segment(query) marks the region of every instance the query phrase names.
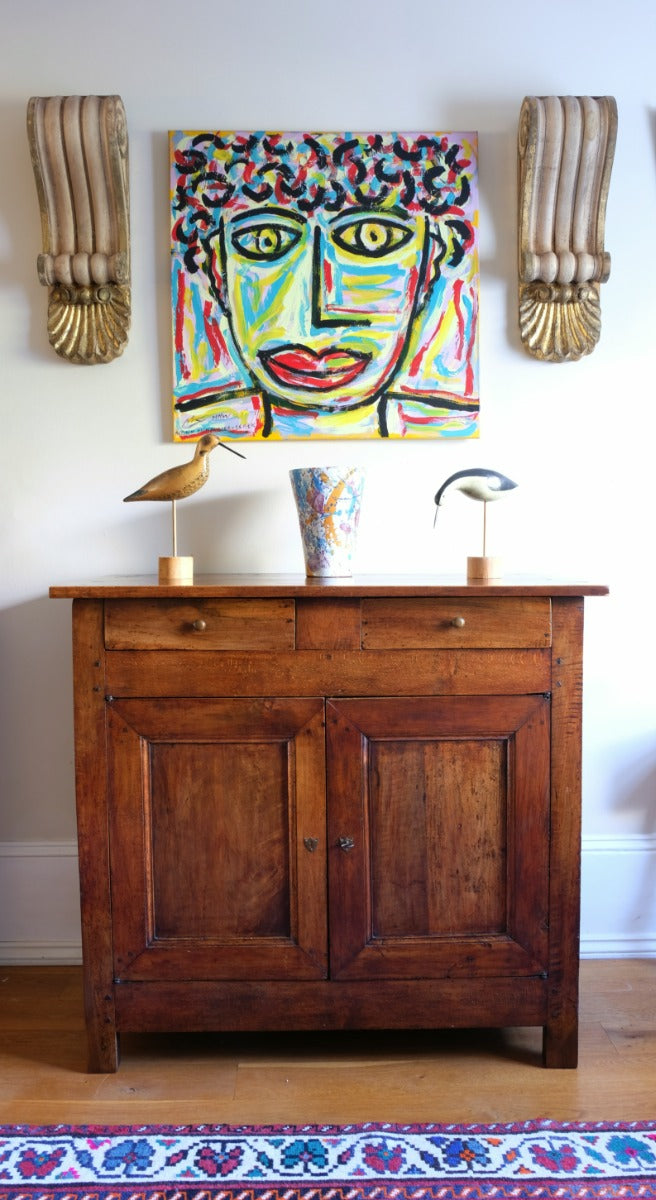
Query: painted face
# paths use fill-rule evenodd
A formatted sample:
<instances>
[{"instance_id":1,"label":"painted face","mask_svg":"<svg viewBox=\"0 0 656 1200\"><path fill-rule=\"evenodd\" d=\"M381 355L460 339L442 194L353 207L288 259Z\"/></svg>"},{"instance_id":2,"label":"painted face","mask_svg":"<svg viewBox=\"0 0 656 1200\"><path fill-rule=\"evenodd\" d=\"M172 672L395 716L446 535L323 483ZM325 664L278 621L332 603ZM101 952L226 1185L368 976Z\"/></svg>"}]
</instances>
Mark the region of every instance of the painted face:
<instances>
[{"instance_id":1,"label":"painted face","mask_svg":"<svg viewBox=\"0 0 656 1200\"><path fill-rule=\"evenodd\" d=\"M432 271L435 244L425 215L413 215L399 207L368 209L352 207L332 216L324 211L309 217L289 206L245 206L227 211L211 244L211 269L229 318L233 337L243 361L260 388L277 401L292 407L339 411L374 401L390 382L401 363L414 318L427 293Z\"/></svg>"}]
</instances>

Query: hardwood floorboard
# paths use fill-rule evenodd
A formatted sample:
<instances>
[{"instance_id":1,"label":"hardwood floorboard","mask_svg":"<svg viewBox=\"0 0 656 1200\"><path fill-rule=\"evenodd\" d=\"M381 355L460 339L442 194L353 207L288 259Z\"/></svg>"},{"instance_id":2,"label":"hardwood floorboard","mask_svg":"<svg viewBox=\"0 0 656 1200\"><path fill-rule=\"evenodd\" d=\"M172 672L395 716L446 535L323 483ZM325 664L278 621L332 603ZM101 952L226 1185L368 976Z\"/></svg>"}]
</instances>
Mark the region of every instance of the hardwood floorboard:
<instances>
[{"instance_id":1,"label":"hardwood floorboard","mask_svg":"<svg viewBox=\"0 0 656 1200\"><path fill-rule=\"evenodd\" d=\"M577 1071L547 1071L541 1067L541 1032L534 1029L291 1034L123 1035L121 1069L114 1075L87 1074L80 967L0 967L0 1122L42 1124L201 1123L337 1123L371 1121L507 1121L546 1117L563 1120L609 1120L656 1119L656 960L584 961L581 972L580 1066Z\"/></svg>"}]
</instances>

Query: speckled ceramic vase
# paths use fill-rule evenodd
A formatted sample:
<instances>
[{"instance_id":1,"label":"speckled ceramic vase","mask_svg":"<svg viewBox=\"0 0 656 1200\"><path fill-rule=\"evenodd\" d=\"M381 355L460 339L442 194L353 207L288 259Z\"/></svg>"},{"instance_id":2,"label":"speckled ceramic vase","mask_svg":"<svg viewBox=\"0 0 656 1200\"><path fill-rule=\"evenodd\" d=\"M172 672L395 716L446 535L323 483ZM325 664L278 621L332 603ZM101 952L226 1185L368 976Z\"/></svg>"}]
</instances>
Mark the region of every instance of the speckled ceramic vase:
<instances>
[{"instance_id":1,"label":"speckled ceramic vase","mask_svg":"<svg viewBox=\"0 0 656 1200\"><path fill-rule=\"evenodd\" d=\"M361 469L356 467L310 467L290 470L290 478L298 514L307 576L350 576L359 520L364 477Z\"/></svg>"}]
</instances>

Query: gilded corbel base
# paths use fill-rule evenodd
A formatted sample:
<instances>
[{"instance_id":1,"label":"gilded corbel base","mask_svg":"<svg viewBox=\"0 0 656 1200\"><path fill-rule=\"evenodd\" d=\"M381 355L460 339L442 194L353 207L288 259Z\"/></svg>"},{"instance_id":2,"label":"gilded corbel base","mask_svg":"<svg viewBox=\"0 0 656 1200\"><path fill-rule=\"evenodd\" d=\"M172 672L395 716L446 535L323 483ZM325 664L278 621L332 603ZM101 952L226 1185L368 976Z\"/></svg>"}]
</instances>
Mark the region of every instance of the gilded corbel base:
<instances>
[{"instance_id":1,"label":"gilded corbel base","mask_svg":"<svg viewBox=\"0 0 656 1200\"><path fill-rule=\"evenodd\" d=\"M599 285L595 283L573 284L533 283L519 285L519 325L522 342L530 353L541 360L562 362L576 360L592 351L599 340L601 331L601 313Z\"/></svg>"},{"instance_id":2,"label":"gilded corbel base","mask_svg":"<svg viewBox=\"0 0 656 1200\"><path fill-rule=\"evenodd\" d=\"M109 283L93 286L55 285L49 294L47 326L49 341L58 355L76 364L108 363L121 354L127 342L130 324L131 306L130 287Z\"/></svg>"}]
</instances>

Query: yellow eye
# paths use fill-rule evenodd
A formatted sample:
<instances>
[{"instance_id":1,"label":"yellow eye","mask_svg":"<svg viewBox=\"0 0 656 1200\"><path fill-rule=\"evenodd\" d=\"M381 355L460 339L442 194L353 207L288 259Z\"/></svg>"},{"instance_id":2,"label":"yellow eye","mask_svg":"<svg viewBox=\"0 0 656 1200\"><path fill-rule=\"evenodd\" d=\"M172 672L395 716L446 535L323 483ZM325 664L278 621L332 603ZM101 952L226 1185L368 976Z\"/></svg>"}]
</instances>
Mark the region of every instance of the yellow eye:
<instances>
[{"instance_id":1,"label":"yellow eye","mask_svg":"<svg viewBox=\"0 0 656 1200\"><path fill-rule=\"evenodd\" d=\"M376 219L362 219L342 225L333 231L332 237L337 245L352 254L378 258L384 256L406 244L413 235L412 229L392 221L378 218Z\"/></svg>"},{"instance_id":2,"label":"yellow eye","mask_svg":"<svg viewBox=\"0 0 656 1200\"><path fill-rule=\"evenodd\" d=\"M282 224L256 224L234 232L231 239L233 246L242 256L255 261L273 261L281 257L297 244L301 236L301 230Z\"/></svg>"}]
</instances>

